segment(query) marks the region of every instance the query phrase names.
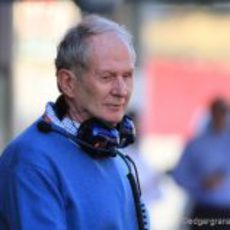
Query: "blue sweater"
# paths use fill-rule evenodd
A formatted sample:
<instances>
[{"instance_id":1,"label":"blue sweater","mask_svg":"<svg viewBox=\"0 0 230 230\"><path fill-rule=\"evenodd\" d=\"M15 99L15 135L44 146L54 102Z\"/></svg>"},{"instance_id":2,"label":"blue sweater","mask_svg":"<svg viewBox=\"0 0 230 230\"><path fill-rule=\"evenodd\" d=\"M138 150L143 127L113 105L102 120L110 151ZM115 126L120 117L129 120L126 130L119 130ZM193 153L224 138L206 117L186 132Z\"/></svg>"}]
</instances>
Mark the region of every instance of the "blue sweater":
<instances>
[{"instance_id":1,"label":"blue sweater","mask_svg":"<svg viewBox=\"0 0 230 230\"><path fill-rule=\"evenodd\" d=\"M100 230L137 230L137 226L136 213L133 200L132 192L127 178L128 168L120 157L99 159L93 159L84 152L74 143L67 138L55 132L43 133L37 130L36 122L11 143L7 147L0 159L0 230L22 230Z\"/></svg>"}]
</instances>

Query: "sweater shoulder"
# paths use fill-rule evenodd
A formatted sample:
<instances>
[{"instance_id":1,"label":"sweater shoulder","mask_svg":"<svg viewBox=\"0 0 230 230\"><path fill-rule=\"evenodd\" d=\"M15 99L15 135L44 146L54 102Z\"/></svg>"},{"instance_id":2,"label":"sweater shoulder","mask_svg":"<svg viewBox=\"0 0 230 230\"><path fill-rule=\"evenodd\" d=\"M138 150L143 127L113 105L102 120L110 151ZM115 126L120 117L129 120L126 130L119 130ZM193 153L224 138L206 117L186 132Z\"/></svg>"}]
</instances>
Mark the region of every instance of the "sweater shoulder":
<instances>
[{"instance_id":1,"label":"sweater shoulder","mask_svg":"<svg viewBox=\"0 0 230 230\"><path fill-rule=\"evenodd\" d=\"M28 164L40 166L44 167L51 161L54 154L55 148L55 143L57 143L59 137L52 134L43 133L38 130L37 125L37 121L36 121L18 136L9 143L3 152L0 159L0 168L5 166L10 167L14 167L20 164Z\"/></svg>"}]
</instances>

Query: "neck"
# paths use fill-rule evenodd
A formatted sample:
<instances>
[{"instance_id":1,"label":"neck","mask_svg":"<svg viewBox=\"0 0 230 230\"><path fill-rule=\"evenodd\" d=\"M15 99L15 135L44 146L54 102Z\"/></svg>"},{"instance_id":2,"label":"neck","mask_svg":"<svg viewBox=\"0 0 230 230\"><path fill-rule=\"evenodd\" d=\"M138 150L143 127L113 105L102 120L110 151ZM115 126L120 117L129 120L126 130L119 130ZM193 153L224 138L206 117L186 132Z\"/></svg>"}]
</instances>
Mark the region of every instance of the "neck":
<instances>
[{"instance_id":1,"label":"neck","mask_svg":"<svg viewBox=\"0 0 230 230\"><path fill-rule=\"evenodd\" d=\"M67 116L68 116L74 121L79 122L77 123L81 123L90 118L88 117L87 113L82 110L78 109L76 105L71 101L68 100L68 99L66 100L69 106L69 111L68 109Z\"/></svg>"}]
</instances>

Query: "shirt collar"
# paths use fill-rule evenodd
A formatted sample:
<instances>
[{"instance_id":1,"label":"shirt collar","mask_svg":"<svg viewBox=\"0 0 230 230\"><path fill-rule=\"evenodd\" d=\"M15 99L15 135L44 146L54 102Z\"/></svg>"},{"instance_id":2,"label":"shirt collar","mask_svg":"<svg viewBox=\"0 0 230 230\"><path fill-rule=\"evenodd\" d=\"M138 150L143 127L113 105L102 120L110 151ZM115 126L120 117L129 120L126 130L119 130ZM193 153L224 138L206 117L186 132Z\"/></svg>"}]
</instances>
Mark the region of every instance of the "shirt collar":
<instances>
[{"instance_id":1,"label":"shirt collar","mask_svg":"<svg viewBox=\"0 0 230 230\"><path fill-rule=\"evenodd\" d=\"M67 116L66 116L61 120L58 118L55 112L54 107L54 103L52 102L48 102L46 105L45 112L45 116L47 116L50 121L55 125L63 129L70 134L75 135L77 134L78 129L80 125L81 124L73 120Z\"/></svg>"}]
</instances>

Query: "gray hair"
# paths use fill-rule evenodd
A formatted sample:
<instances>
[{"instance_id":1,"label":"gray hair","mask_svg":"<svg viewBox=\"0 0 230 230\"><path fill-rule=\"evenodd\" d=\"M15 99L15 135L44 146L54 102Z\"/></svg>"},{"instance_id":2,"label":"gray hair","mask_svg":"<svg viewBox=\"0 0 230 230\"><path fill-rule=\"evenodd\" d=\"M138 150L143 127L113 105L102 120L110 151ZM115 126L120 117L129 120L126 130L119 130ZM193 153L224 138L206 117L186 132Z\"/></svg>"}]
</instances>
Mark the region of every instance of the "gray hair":
<instances>
[{"instance_id":1,"label":"gray hair","mask_svg":"<svg viewBox=\"0 0 230 230\"><path fill-rule=\"evenodd\" d=\"M136 59L136 54L133 46L132 37L130 33L125 29L125 27L118 24L108 19L95 15L91 15L85 17L78 25L70 29L66 34L63 39L58 46L57 51L57 56L55 60L56 73L63 68L71 70L75 72L76 74L81 75L87 70L89 69L89 45L88 38L92 36L101 34L106 33L113 33L117 36L126 44L128 48L134 63Z\"/></svg>"}]
</instances>

